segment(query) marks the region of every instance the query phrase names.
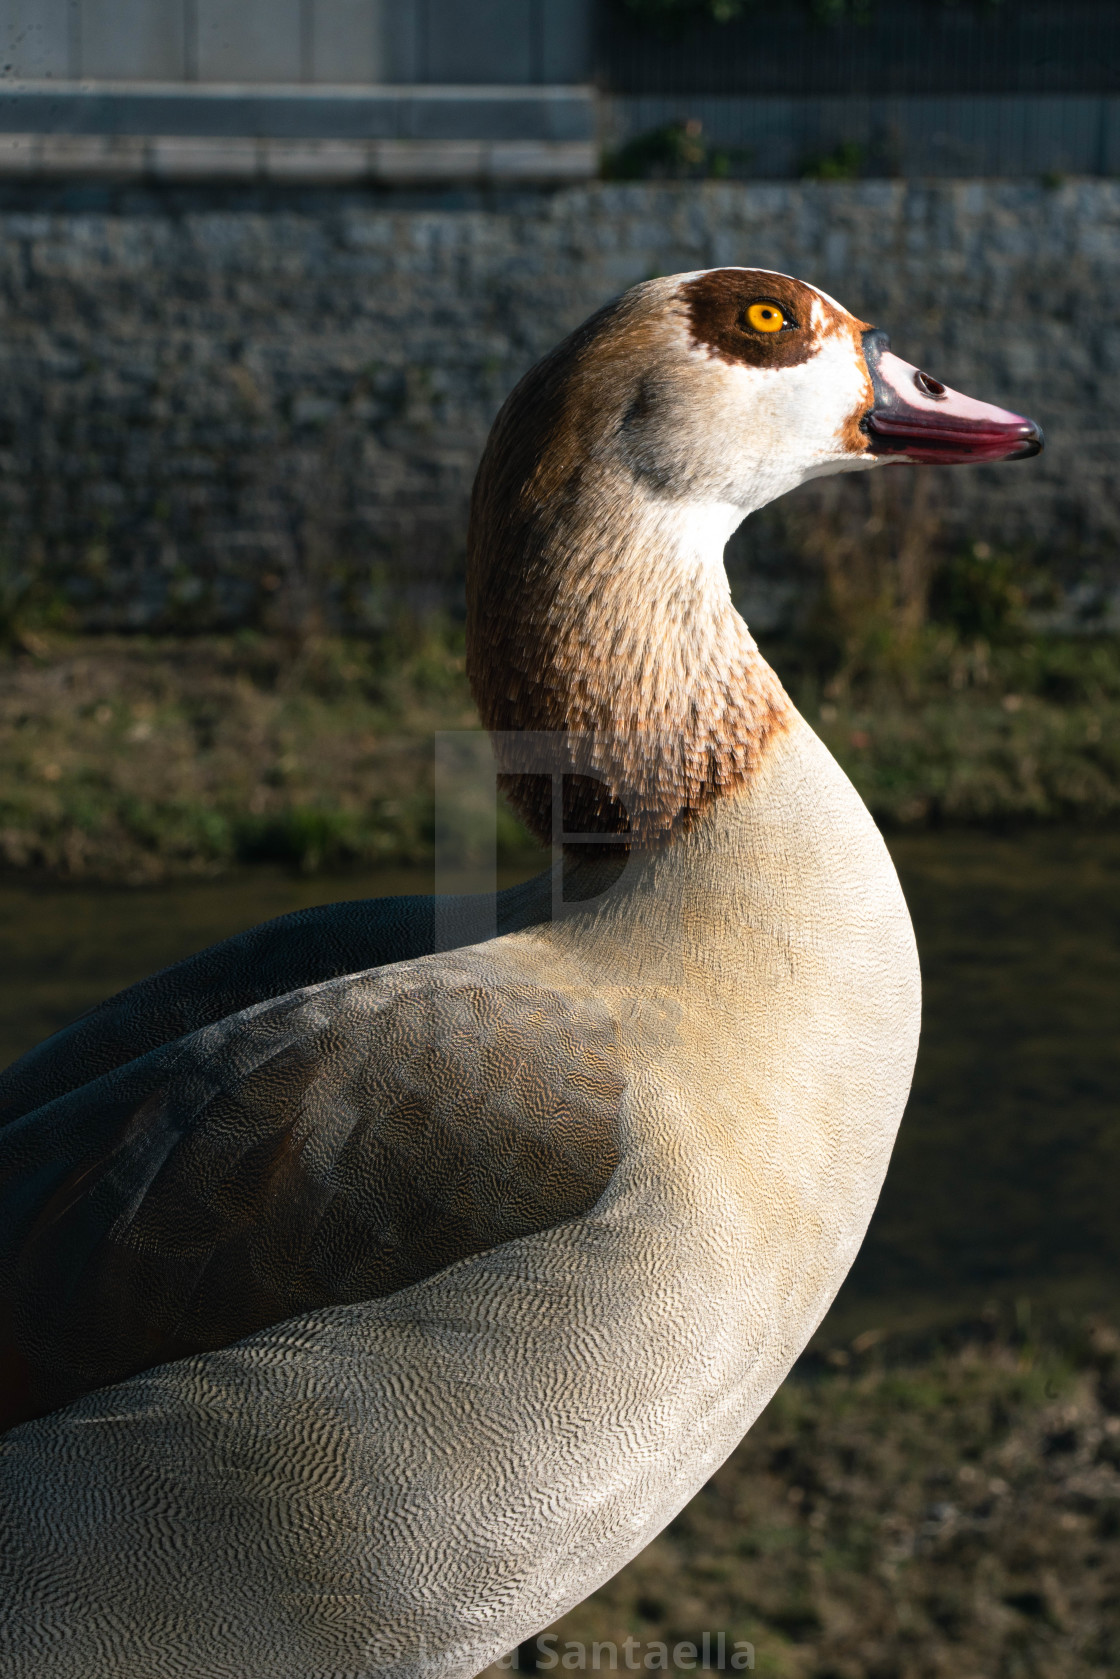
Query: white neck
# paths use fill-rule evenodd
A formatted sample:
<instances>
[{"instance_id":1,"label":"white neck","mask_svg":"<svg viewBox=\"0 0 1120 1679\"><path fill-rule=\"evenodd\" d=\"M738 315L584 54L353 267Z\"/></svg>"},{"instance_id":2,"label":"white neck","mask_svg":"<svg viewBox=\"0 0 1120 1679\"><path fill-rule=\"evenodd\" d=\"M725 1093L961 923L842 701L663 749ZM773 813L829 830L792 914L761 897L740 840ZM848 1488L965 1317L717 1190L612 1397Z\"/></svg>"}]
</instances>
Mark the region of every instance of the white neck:
<instances>
[{"instance_id":1,"label":"white neck","mask_svg":"<svg viewBox=\"0 0 1120 1679\"><path fill-rule=\"evenodd\" d=\"M604 1351L580 1441L587 1465L554 1518L547 1474L527 1494L542 1510L527 1551L526 1600L483 1659L569 1608L650 1540L714 1472L770 1398L819 1322L852 1262L874 1208L909 1088L919 1025L919 971L907 912L885 846L853 789L808 726L795 718L746 792L716 804L688 835L656 853L632 855L623 878L596 903L577 907L559 924L512 936L530 970L571 977L612 1010L631 1077L621 1164L594 1212L549 1234L547 1260L531 1242L476 1261L475 1289L517 1277L520 1320L532 1326L533 1345L510 1380L510 1415L532 1415L550 1404L556 1373L575 1357L561 1330L584 1298L596 1298Z\"/></svg>"}]
</instances>

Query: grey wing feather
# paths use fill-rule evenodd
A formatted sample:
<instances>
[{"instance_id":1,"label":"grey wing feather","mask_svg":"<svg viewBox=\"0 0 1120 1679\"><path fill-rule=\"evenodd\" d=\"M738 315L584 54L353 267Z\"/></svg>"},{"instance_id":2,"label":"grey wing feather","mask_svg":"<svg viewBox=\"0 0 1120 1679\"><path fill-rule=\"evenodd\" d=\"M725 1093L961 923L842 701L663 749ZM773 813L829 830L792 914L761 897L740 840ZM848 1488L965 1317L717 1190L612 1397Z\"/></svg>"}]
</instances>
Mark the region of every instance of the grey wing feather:
<instances>
[{"instance_id":1,"label":"grey wing feather","mask_svg":"<svg viewBox=\"0 0 1120 1679\"><path fill-rule=\"evenodd\" d=\"M330 979L425 956L435 950L435 899L417 896L360 900L300 911L268 921L189 957L111 997L19 1058L0 1073L0 1126L152 1050L260 1002ZM534 881L498 895L496 928L501 931L532 925L546 915L550 899ZM471 927L486 910L494 931L494 900L454 899L464 946L488 935ZM448 949L448 915L444 909L440 945Z\"/></svg>"},{"instance_id":2,"label":"grey wing feather","mask_svg":"<svg viewBox=\"0 0 1120 1679\"><path fill-rule=\"evenodd\" d=\"M338 979L243 1012L113 1072L0 1130L0 1424L9 1425L167 1359L220 1347L306 1310L384 1296L472 1254L587 1212L601 1196L617 1164L619 1116L626 1078L610 1014L595 996L511 965L493 945Z\"/></svg>"}]
</instances>

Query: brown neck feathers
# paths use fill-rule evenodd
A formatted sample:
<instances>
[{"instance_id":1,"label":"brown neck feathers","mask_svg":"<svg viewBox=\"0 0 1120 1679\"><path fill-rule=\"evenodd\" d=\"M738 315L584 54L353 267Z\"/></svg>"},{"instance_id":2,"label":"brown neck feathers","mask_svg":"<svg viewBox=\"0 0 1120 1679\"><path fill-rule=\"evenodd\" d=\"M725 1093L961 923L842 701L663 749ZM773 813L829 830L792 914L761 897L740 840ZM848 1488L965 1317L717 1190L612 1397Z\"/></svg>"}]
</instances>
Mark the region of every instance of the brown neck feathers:
<instances>
[{"instance_id":1,"label":"brown neck feathers","mask_svg":"<svg viewBox=\"0 0 1120 1679\"><path fill-rule=\"evenodd\" d=\"M631 845L654 845L688 829L715 800L743 789L757 771L771 739L788 725L791 704L730 601L717 512L658 492L634 477L615 441L642 389L630 368L641 363L647 323L626 319L625 300L596 316L521 382L495 422L473 491L468 548L468 673L483 722L493 733L505 789L529 827L545 842L564 834L624 834Z\"/></svg>"}]
</instances>

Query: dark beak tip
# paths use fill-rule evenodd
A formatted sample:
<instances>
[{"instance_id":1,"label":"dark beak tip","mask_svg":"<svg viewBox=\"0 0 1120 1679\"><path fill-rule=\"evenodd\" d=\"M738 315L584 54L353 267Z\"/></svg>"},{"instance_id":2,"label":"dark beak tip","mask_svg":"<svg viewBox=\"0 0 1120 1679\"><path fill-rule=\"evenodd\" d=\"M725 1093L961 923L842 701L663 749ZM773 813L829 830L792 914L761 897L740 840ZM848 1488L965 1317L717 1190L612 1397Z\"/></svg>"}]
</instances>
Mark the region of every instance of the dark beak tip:
<instances>
[{"instance_id":1,"label":"dark beak tip","mask_svg":"<svg viewBox=\"0 0 1120 1679\"><path fill-rule=\"evenodd\" d=\"M1010 459L1022 459L1031 458L1042 452L1045 446L1045 437L1041 427L1034 421L1028 423L1028 427L1022 445Z\"/></svg>"}]
</instances>

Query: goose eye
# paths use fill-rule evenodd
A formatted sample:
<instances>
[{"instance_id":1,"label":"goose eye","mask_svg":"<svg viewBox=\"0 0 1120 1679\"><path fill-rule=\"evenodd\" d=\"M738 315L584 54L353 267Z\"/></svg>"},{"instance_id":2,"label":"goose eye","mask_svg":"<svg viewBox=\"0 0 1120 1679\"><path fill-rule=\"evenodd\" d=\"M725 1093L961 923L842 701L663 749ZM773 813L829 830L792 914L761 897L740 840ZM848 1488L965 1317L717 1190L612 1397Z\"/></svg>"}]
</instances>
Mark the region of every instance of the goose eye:
<instances>
[{"instance_id":1,"label":"goose eye","mask_svg":"<svg viewBox=\"0 0 1120 1679\"><path fill-rule=\"evenodd\" d=\"M778 332L785 324L785 316L779 307L771 303L757 302L749 306L746 315L749 325L755 330L766 333Z\"/></svg>"}]
</instances>

